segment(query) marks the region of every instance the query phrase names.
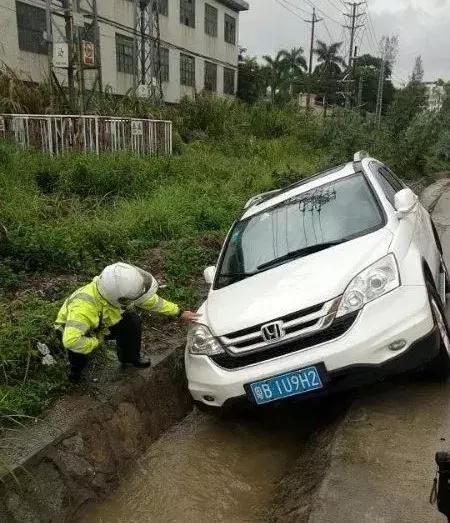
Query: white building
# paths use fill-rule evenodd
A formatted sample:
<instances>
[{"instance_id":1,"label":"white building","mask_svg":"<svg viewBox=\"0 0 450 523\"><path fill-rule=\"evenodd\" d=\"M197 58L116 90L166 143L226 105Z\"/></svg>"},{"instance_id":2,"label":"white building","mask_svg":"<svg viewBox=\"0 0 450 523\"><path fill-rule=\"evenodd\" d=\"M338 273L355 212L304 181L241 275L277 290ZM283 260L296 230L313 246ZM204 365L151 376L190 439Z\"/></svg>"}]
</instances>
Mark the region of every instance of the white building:
<instances>
[{"instance_id":1,"label":"white building","mask_svg":"<svg viewBox=\"0 0 450 523\"><path fill-rule=\"evenodd\" d=\"M444 85L438 82L423 82L426 88L428 108L431 111L441 111L445 96L445 90Z\"/></svg>"},{"instance_id":2,"label":"white building","mask_svg":"<svg viewBox=\"0 0 450 523\"><path fill-rule=\"evenodd\" d=\"M246 0L160 0L161 68L165 101L172 103L183 97L205 89L223 95L235 95L237 81L239 14L249 8ZM47 26L46 21L45 0L0 0L0 61L23 75L37 82L48 74L48 47L45 39ZM97 0L99 25L103 86L109 85L116 94L123 94L133 86L134 56L134 0ZM53 0L53 42L62 42L66 39L61 0ZM63 84L67 86L67 72L60 68L54 70ZM87 6L86 0L80 0L81 10ZM89 23L89 15L84 20Z\"/></svg>"}]
</instances>

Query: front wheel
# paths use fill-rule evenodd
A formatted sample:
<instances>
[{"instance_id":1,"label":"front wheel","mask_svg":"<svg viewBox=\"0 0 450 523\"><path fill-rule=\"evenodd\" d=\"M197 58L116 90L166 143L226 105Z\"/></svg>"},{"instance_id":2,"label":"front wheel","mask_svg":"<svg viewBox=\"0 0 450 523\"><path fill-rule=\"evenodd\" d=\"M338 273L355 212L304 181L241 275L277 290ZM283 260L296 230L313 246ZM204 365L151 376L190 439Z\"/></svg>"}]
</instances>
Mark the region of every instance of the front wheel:
<instances>
[{"instance_id":1,"label":"front wheel","mask_svg":"<svg viewBox=\"0 0 450 523\"><path fill-rule=\"evenodd\" d=\"M435 327L436 327L439 333L439 354L431 361L427 367L427 374L429 374L431 378L441 381L447 380L450 372L450 331L441 298L431 283L427 282L427 286L430 304Z\"/></svg>"}]
</instances>

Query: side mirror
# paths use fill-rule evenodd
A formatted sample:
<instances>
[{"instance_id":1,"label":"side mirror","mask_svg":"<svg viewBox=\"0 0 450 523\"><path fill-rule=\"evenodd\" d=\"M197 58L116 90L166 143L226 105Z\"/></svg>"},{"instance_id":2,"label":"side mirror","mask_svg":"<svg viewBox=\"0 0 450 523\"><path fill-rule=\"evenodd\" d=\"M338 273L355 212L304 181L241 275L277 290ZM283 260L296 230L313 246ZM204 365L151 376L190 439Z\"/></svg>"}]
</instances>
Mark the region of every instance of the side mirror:
<instances>
[{"instance_id":1,"label":"side mirror","mask_svg":"<svg viewBox=\"0 0 450 523\"><path fill-rule=\"evenodd\" d=\"M394 202L397 213L397 217L400 219L404 218L413 211L418 202L418 198L411 189L405 188L398 192L395 196Z\"/></svg>"},{"instance_id":2,"label":"side mirror","mask_svg":"<svg viewBox=\"0 0 450 523\"><path fill-rule=\"evenodd\" d=\"M216 267L214 266L209 266L211 267L207 267L204 271L204 278L207 284L211 285L213 283L215 275L216 269Z\"/></svg>"}]
</instances>

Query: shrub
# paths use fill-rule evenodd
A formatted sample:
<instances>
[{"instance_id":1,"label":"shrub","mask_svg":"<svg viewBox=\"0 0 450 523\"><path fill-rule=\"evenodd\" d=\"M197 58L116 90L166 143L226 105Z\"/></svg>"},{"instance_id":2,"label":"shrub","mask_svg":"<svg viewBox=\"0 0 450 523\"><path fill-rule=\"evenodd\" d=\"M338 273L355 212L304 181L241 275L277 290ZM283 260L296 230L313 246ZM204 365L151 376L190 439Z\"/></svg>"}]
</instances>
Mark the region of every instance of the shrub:
<instances>
[{"instance_id":1,"label":"shrub","mask_svg":"<svg viewBox=\"0 0 450 523\"><path fill-rule=\"evenodd\" d=\"M175 125L183 140L189 142L194 140L196 135L201 132L203 137L215 139L231 135L239 131L238 127L239 121L239 106L237 102L207 94L198 94L195 99L189 98L183 99L176 111L173 115L175 120Z\"/></svg>"},{"instance_id":2,"label":"shrub","mask_svg":"<svg viewBox=\"0 0 450 523\"><path fill-rule=\"evenodd\" d=\"M123 166L109 170L105 169L98 165L94 168L88 166L87 162L77 162L65 175L66 190L80 196L115 196L129 193L133 185L133 176L129 167Z\"/></svg>"},{"instance_id":3,"label":"shrub","mask_svg":"<svg viewBox=\"0 0 450 523\"><path fill-rule=\"evenodd\" d=\"M292 112L287 109L283 109L268 103L260 103L246 109L246 116L248 124L248 132L252 135L258 138L278 138L289 133L293 129L294 125Z\"/></svg>"},{"instance_id":4,"label":"shrub","mask_svg":"<svg viewBox=\"0 0 450 523\"><path fill-rule=\"evenodd\" d=\"M60 180L60 173L50 169L44 169L38 170L35 174L35 179L38 187L44 194L48 194L53 193L59 190Z\"/></svg>"},{"instance_id":5,"label":"shrub","mask_svg":"<svg viewBox=\"0 0 450 523\"><path fill-rule=\"evenodd\" d=\"M273 185L272 188L275 189L283 188L301 180L306 177L305 175L296 170L289 168L285 170L281 170L275 171L272 174Z\"/></svg>"},{"instance_id":6,"label":"shrub","mask_svg":"<svg viewBox=\"0 0 450 523\"><path fill-rule=\"evenodd\" d=\"M10 260L6 259L0 261L0 289L11 290L15 289L17 285L20 281L20 277L14 269L12 265Z\"/></svg>"}]
</instances>

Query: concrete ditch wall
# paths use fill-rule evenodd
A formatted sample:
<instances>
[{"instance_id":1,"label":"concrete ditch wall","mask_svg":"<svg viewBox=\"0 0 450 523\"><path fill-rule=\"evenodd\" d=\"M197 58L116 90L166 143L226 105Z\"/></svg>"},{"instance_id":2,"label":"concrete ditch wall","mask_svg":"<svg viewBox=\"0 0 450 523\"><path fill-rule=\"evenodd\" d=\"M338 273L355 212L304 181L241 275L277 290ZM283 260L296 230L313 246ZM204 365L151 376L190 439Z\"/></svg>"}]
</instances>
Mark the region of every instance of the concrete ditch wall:
<instances>
[{"instance_id":1,"label":"concrete ditch wall","mask_svg":"<svg viewBox=\"0 0 450 523\"><path fill-rule=\"evenodd\" d=\"M14 442L8 452L10 474L4 477L0 486L0 519L2 523L60 522L72 520L81 514L85 505L103 499L118 486L121 474L129 468L150 444L175 423L183 418L193 407L185 382L182 348L171 352L150 371L134 372L132 379L124 379L107 387L102 394L72 396L63 399L40 421L20 435L20 441Z\"/></svg>"}]
</instances>

